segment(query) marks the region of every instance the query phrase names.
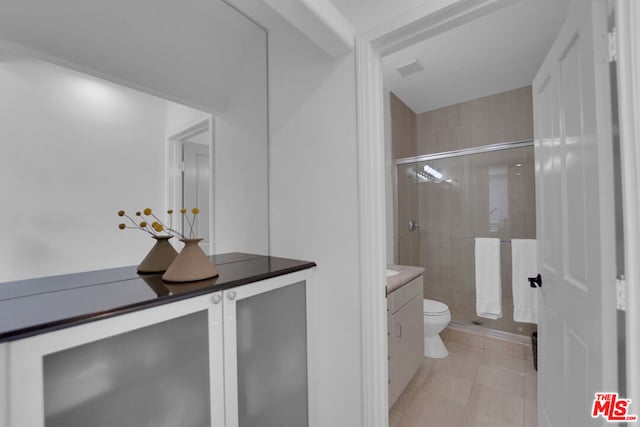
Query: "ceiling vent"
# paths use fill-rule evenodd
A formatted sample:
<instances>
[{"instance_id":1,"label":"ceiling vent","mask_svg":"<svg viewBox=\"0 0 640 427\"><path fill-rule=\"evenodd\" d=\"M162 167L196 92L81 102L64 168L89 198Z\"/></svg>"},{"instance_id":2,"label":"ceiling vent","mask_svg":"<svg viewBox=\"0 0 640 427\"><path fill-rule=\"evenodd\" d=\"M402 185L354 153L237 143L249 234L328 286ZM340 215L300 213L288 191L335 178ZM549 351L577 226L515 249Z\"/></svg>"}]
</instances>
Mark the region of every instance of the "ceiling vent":
<instances>
[{"instance_id":1,"label":"ceiling vent","mask_svg":"<svg viewBox=\"0 0 640 427\"><path fill-rule=\"evenodd\" d=\"M410 62L404 65L396 67L396 69L400 74L403 78L415 73L425 70L423 66L418 59L415 59Z\"/></svg>"}]
</instances>

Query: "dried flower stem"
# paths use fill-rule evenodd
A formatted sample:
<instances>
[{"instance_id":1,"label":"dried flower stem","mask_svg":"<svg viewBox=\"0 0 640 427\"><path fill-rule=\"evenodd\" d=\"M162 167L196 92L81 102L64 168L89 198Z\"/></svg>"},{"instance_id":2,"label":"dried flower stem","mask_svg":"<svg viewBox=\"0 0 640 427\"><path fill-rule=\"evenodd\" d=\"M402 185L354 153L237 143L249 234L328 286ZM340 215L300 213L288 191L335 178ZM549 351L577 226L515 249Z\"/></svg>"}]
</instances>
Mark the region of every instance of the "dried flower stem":
<instances>
[{"instance_id":1,"label":"dried flower stem","mask_svg":"<svg viewBox=\"0 0 640 427\"><path fill-rule=\"evenodd\" d=\"M137 222L123 210L118 212L118 216L127 218L134 226L127 226L123 223L119 224L119 229L124 229L129 228L143 231L153 236L161 236L164 231L167 235L183 239L187 238L185 234L173 228L173 210L166 211L170 215L169 227L159 218L154 214L150 208L146 208L143 212L136 212L136 216L143 221ZM192 209L193 216L190 220L186 210L183 207L180 211L189 227L189 238L194 238L194 228L196 224L196 217L199 212L197 208ZM156 220L151 223L150 219Z\"/></svg>"},{"instance_id":2,"label":"dried flower stem","mask_svg":"<svg viewBox=\"0 0 640 427\"><path fill-rule=\"evenodd\" d=\"M181 233L176 230L174 230L171 226L167 227L163 222L163 221L159 219L156 215L152 213L151 215L156 221L162 225L163 229L173 236L180 238L184 238L185 236Z\"/></svg>"}]
</instances>

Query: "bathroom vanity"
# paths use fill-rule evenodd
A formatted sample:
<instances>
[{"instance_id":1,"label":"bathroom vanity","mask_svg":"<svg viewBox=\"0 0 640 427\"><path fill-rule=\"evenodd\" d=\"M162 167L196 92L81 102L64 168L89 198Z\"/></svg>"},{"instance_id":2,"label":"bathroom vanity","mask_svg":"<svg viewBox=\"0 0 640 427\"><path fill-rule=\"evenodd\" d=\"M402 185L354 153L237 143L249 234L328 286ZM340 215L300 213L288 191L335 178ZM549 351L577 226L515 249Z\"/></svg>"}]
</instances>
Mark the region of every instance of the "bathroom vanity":
<instances>
[{"instance_id":1,"label":"bathroom vanity","mask_svg":"<svg viewBox=\"0 0 640 427\"><path fill-rule=\"evenodd\" d=\"M135 266L0 284L0 427L26 427L142 425L219 426L308 425L308 377L307 290L315 264L310 262L240 253L230 253L211 257L221 273L217 278L184 284L163 283L160 275L137 275Z\"/></svg>"},{"instance_id":2,"label":"bathroom vanity","mask_svg":"<svg viewBox=\"0 0 640 427\"><path fill-rule=\"evenodd\" d=\"M389 382L388 388L389 408L393 405L418 370L424 357L423 301L423 278L424 268L393 265L389 265L389 269L399 273L387 276L387 316L388 338Z\"/></svg>"}]
</instances>

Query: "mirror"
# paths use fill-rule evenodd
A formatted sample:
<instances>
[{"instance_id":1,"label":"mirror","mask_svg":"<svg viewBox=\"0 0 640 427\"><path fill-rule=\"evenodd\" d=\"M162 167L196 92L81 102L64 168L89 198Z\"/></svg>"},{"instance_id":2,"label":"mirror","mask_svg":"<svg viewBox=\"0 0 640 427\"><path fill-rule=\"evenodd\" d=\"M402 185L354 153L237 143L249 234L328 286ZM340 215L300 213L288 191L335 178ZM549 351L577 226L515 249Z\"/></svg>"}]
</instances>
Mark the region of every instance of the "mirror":
<instances>
[{"instance_id":1,"label":"mirror","mask_svg":"<svg viewBox=\"0 0 640 427\"><path fill-rule=\"evenodd\" d=\"M124 0L108 2L25 0L4 2L0 7L0 167L1 217L5 228L0 244L0 282L139 264L154 242L144 231L118 229L120 209L134 215L148 207L168 223L167 209L179 210L184 200L204 213L196 228L197 236L205 238L207 253L244 252L268 255L267 92L267 33L224 2L213 0L144 0L131 3ZM194 170L181 170L184 143L200 149ZM196 177L200 183L194 192L187 176Z\"/></svg>"}]
</instances>

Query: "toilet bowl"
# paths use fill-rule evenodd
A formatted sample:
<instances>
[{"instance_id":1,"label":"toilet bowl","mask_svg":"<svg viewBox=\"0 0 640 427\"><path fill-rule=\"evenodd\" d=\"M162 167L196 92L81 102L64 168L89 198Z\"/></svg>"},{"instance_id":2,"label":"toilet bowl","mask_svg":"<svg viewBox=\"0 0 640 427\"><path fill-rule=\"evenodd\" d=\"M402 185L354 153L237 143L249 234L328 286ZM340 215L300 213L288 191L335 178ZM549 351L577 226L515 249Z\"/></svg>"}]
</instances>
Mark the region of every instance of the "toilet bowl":
<instances>
[{"instance_id":1,"label":"toilet bowl","mask_svg":"<svg viewBox=\"0 0 640 427\"><path fill-rule=\"evenodd\" d=\"M448 352L439 334L448 324L451 319L451 315L448 306L445 304L434 300L424 299L423 305L424 307L424 353L426 357L435 358L443 358L448 356Z\"/></svg>"}]
</instances>

